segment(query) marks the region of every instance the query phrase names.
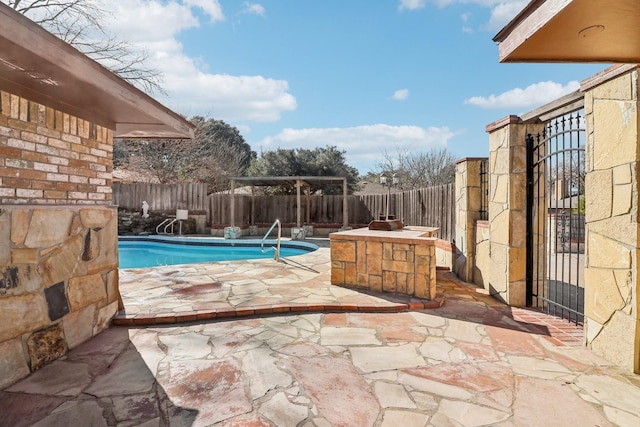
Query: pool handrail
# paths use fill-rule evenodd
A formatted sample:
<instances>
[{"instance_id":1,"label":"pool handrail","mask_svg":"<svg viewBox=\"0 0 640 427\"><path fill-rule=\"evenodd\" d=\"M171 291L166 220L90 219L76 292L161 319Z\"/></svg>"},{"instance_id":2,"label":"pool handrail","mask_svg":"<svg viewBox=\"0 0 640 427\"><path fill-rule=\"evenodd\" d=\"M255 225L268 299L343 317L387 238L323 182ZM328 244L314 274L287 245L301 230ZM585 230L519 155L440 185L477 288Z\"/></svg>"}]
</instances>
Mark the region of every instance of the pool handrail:
<instances>
[{"instance_id":1,"label":"pool handrail","mask_svg":"<svg viewBox=\"0 0 640 427\"><path fill-rule=\"evenodd\" d=\"M172 221L172 218L167 218L159 224L156 228L156 234L163 234L160 230L160 229L168 223ZM164 229L164 234L169 234L166 231L166 226ZM168 228L168 225L167 226Z\"/></svg>"},{"instance_id":2,"label":"pool handrail","mask_svg":"<svg viewBox=\"0 0 640 427\"><path fill-rule=\"evenodd\" d=\"M281 223L279 219L276 219L272 225L262 239L261 244L261 249L264 253L264 243L267 238L273 230L277 224L278 227L277 242L277 247L273 249L275 249L274 256L274 260L279 261L280 252L281 234Z\"/></svg>"}]
</instances>

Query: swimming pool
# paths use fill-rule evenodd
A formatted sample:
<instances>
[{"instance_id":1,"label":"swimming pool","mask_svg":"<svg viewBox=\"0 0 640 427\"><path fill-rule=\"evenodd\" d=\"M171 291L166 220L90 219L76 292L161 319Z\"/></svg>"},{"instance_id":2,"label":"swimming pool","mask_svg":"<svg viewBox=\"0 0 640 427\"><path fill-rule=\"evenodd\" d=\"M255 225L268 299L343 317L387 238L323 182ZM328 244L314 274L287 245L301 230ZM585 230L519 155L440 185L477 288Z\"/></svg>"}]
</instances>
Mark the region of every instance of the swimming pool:
<instances>
[{"instance_id":1,"label":"swimming pool","mask_svg":"<svg viewBox=\"0 0 640 427\"><path fill-rule=\"evenodd\" d=\"M266 240L264 246L264 253L261 249L261 239L251 240L227 240L200 238L168 237L150 236L146 237L132 236L119 236L118 248L120 268L138 268L170 265L237 260L268 258L273 258L276 240ZM280 257L289 257L304 254L316 250L318 246L304 242L281 241Z\"/></svg>"}]
</instances>

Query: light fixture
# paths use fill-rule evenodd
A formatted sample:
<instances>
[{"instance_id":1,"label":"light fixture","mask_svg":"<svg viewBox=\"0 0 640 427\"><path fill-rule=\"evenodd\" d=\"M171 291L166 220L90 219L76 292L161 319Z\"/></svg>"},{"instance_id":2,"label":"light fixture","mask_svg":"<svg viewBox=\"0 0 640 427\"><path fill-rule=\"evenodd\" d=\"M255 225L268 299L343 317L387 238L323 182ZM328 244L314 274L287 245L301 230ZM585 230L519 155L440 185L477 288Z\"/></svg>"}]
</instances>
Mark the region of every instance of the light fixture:
<instances>
[{"instance_id":1,"label":"light fixture","mask_svg":"<svg viewBox=\"0 0 640 427\"><path fill-rule=\"evenodd\" d=\"M604 31L605 27L604 25L593 25L584 28L578 32L578 35L583 38L590 37L594 36Z\"/></svg>"}]
</instances>

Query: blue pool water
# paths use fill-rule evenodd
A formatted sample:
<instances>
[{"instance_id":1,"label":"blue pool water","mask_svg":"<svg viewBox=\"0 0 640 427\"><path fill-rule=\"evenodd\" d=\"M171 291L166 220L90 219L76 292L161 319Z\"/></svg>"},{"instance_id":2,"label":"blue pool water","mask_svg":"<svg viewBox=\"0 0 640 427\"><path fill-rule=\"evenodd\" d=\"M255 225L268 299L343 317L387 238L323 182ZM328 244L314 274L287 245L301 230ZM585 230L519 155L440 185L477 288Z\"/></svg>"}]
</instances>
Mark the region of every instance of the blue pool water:
<instances>
[{"instance_id":1,"label":"blue pool water","mask_svg":"<svg viewBox=\"0 0 640 427\"><path fill-rule=\"evenodd\" d=\"M120 237L118 245L120 268L136 268L208 262L269 258L274 258L275 240L265 240L264 253L260 246L261 240L228 240L189 238L172 238L152 236L148 237ZM281 244L280 257L289 257L304 254L316 250L318 246L304 242L297 242L283 241Z\"/></svg>"}]
</instances>

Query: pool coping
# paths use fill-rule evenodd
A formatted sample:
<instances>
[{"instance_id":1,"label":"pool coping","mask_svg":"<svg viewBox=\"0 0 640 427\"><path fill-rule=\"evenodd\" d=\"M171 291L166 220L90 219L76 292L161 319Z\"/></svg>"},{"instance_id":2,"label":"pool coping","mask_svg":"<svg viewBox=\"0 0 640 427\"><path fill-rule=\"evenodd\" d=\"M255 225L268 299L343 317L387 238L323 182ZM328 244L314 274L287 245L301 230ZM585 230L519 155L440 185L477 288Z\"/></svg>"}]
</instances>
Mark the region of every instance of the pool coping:
<instances>
[{"instance_id":1,"label":"pool coping","mask_svg":"<svg viewBox=\"0 0 640 427\"><path fill-rule=\"evenodd\" d=\"M147 313L127 314L120 311L113 319L113 326L149 326L186 323L220 319L255 317L255 316L310 313L396 313L414 310L436 309L442 307L445 301L445 294L439 294L432 300L421 300L414 298L407 298L407 302L387 303L383 305L362 303L333 303L329 304L315 303L302 304L298 303L289 303L265 305L236 307L227 307L209 310L198 310L176 313ZM401 299L403 296L393 295L393 299ZM385 295L388 299L391 295Z\"/></svg>"},{"instance_id":2,"label":"pool coping","mask_svg":"<svg viewBox=\"0 0 640 427\"><path fill-rule=\"evenodd\" d=\"M195 245L216 246L260 246L262 243L272 245L278 244L276 239L244 239L221 239L217 237L205 237L173 236L149 235L147 236L118 236L118 241L134 241L143 242L150 241L152 242L167 243L182 245ZM307 242L295 240L287 240L281 239L281 247L304 249L311 253L320 247L315 244Z\"/></svg>"}]
</instances>

